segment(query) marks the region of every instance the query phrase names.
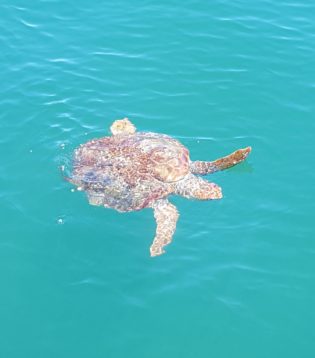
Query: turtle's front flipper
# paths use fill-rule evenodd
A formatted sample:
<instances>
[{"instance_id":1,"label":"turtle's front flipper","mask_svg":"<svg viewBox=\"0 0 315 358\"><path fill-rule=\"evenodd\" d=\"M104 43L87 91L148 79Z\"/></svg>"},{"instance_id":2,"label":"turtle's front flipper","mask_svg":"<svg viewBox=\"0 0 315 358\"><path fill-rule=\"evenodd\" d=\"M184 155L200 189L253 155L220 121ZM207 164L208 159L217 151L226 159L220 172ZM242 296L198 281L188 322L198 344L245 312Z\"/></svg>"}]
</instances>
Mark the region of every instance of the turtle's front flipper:
<instances>
[{"instance_id":1,"label":"turtle's front flipper","mask_svg":"<svg viewBox=\"0 0 315 358\"><path fill-rule=\"evenodd\" d=\"M231 167L245 160L248 155L251 151L251 147L245 147L247 148L240 149L234 152L227 156L217 159L218 160L208 162L204 161L194 161L190 163L190 168L192 173L195 174L204 175L213 173L217 171L223 170Z\"/></svg>"},{"instance_id":2,"label":"turtle's front flipper","mask_svg":"<svg viewBox=\"0 0 315 358\"><path fill-rule=\"evenodd\" d=\"M170 203L167 199L160 199L153 203L151 207L153 208L154 212L154 216L157 224L156 233L154 240L150 248L151 257L160 255L164 253L163 247L169 244L171 241L176 228L176 224L179 216L179 214L175 206Z\"/></svg>"}]
</instances>

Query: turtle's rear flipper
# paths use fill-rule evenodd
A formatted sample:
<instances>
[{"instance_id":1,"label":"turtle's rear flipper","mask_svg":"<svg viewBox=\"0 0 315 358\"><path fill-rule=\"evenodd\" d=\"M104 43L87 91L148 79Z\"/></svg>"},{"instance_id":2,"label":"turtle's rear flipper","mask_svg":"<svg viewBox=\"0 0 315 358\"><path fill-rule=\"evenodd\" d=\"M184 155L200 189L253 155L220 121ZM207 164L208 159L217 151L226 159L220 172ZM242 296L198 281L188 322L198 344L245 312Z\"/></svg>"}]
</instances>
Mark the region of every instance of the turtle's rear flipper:
<instances>
[{"instance_id":1,"label":"turtle's rear flipper","mask_svg":"<svg viewBox=\"0 0 315 358\"><path fill-rule=\"evenodd\" d=\"M176 224L179 216L178 212L175 206L170 203L167 199L160 199L153 203L152 207L154 210L154 216L157 224L156 233L154 240L150 248L151 257L161 255L165 252L163 247L169 244L172 240L172 238L176 228Z\"/></svg>"},{"instance_id":2,"label":"turtle's rear flipper","mask_svg":"<svg viewBox=\"0 0 315 358\"><path fill-rule=\"evenodd\" d=\"M195 174L204 175L213 173L217 171L224 170L233 166L245 160L248 155L251 151L251 147L245 147L247 148L240 149L234 152L227 156L217 159L218 160L208 162L204 161L194 161L190 163L190 168L192 173Z\"/></svg>"},{"instance_id":3,"label":"turtle's rear flipper","mask_svg":"<svg viewBox=\"0 0 315 358\"><path fill-rule=\"evenodd\" d=\"M217 184L209 182L204 179L194 175L188 175L182 180L176 183L175 194L182 196L189 199L206 200L216 200L222 198L222 190Z\"/></svg>"}]
</instances>

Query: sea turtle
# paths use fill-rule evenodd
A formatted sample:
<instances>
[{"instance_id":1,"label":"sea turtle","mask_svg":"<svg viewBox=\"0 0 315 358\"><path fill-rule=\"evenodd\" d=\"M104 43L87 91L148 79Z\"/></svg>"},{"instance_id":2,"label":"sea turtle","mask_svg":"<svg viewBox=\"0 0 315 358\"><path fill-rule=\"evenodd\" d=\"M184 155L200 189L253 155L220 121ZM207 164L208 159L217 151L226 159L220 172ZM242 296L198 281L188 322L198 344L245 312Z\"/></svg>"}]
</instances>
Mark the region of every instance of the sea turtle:
<instances>
[{"instance_id":1,"label":"sea turtle","mask_svg":"<svg viewBox=\"0 0 315 358\"><path fill-rule=\"evenodd\" d=\"M250 147L240 149L225 157L210 162L202 161L190 161L188 149L175 139L167 135L148 132L136 132L136 127L125 117L124 119L114 121L110 129L112 136L92 140L79 146L74 152L72 176L68 180L86 193L90 204L112 208L122 212L134 211L149 207L153 209L157 226L154 240L150 248L151 257L165 253L163 247L171 242L179 215L175 206L168 201L167 197L171 194L180 195L184 197L202 200L221 199L222 195L220 187L195 175L204 175L228 168L244 160L251 151Z\"/></svg>"}]
</instances>

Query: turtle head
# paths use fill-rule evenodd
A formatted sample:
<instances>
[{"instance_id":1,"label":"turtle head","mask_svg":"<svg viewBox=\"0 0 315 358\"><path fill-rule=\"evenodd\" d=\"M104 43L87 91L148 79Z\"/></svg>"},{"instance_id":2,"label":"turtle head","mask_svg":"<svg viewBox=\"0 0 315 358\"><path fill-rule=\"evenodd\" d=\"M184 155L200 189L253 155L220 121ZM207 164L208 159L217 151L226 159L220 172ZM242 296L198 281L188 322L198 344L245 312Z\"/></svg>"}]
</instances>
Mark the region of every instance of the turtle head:
<instances>
[{"instance_id":1,"label":"turtle head","mask_svg":"<svg viewBox=\"0 0 315 358\"><path fill-rule=\"evenodd\" d=\"M130 122L128 118L123 118L125 119L122 119L114 121L110 128L111 133L115 136L116 135L123 135L134 134L136 131L136 129L134 125Z\"/></svg>"}]
</instances>

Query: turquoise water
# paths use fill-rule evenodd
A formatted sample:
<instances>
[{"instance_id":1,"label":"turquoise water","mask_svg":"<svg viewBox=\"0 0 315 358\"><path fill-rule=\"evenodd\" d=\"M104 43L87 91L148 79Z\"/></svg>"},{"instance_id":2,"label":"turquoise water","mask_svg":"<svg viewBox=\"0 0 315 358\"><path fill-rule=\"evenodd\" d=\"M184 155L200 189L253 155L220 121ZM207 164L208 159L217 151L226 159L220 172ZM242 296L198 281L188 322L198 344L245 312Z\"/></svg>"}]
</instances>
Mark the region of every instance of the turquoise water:
<instances>
[{"instance_id":1,"label":"turquoise water","mask_svg":"<svg viewBox=\"0 0 315 358\"><path fill-rule=\"evenodd\" d=\"M1 136L0 197L1 230L0 245L0 357L64 358L175 357L307 358L315 356L314 304L315 290L314 156L315 52L315 4L312 0L258 1L239 0L181 1L35 1L29 2L3 0L0 5L1 76L0 123ZM190 150L192 159L214 159L250 144L254 148L247 162L224 172L214 174L211 179L223 188L224 199L217 202L188 201L182 198L171 198L181 214L174 240L163 256L151 260L148 250L154 235L155 225L151 209L125 214L88 205L83 193L72 192L69 183L63 181L59 167L68 163L74 148L89 139L107 134L111 121L124 116L131 118L139 129L167 133L182 141Z\"/></svg>"}]
</instances>

